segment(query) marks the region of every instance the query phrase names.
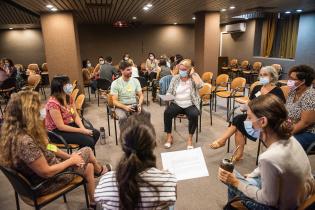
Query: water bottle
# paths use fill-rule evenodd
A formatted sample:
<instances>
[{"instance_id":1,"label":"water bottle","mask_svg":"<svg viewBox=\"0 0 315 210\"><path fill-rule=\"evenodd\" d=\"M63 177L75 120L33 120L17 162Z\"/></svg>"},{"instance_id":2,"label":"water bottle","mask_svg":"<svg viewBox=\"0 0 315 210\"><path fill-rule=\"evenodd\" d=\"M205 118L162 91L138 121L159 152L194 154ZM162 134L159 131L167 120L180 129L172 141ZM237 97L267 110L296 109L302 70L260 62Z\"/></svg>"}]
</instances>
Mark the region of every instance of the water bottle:
<instances>
[{"instance_id":1,"label":"water bottle","mask_svg":"<svg viewBox=\"0 0 315 210\"><path fill-rule=\"evenodd\" d=\"M102 145L106 144L105 134L105 130L104 127L100 127L100 142Z\"/></svg>"}]
</instances>

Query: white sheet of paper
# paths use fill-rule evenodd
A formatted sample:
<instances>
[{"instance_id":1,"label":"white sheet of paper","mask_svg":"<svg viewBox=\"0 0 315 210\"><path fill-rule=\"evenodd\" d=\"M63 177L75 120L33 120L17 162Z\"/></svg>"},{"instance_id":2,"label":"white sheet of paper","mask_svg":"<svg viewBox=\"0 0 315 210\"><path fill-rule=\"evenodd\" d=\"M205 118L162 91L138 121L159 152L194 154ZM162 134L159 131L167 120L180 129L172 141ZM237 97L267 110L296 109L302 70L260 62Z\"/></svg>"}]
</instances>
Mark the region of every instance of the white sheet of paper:
<instances>
[{"instance_id":1,"label":"white sheet of paper","mask_svg":"<svg viewBox=\"0 0 315 210\"><path fill-rule=\"evenodd\" d=\"M169 94L167 95L160 95L158 96L162 99L160 100L167 101L171 101L175 99L175 97L173 95Z\"/></svg>"},{"instance_id":2,"label":"white sheet of paper","mask_svg":"<svg viewBox=\"0 0 315 210\"><path fill-rule=\"evenodd\" d=\"M188 150L184 150L172 152L161 153L162 162L163 168L164 170L168 170L173 173L174 173L178 181L179 180L184 180L202 177L209 176L209 175L205 161L202 151L200 147L197 148Z\"/></svg>"}]
</instances>

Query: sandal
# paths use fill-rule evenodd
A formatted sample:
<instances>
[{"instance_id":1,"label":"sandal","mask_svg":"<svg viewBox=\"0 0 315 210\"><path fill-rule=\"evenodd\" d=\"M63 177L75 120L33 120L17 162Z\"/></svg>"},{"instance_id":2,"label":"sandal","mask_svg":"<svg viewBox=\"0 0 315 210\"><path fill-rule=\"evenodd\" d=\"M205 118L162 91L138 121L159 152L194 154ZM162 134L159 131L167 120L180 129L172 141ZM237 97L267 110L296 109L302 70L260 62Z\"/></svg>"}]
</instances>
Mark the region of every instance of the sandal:
<instances>
[{"instance_id":1,"label":"sandal","mask_svg":"<svg viewBox=\"0 0 315 210\"><path fill-rule=\"evenodd\" d=\"M173 137L171 137L171 141L170 142L168 141L164 144L164 148L167 149L171 148L171 146L173 143Z\"/></svg>"},{"instance_id":2,"label":"sandal","mask_svg":"<svg viewBox=\"0 0 315 210\"><path fill-rule=\"evenodd\" d=\"M209 148L213 149L217 149L221 147L225 146L225 142L224 144L220 143L219 144L220 140L217 140L212 143L208 145L211 147Z\"/></svg>"},{"instance_id":3,"label":"sandal","mask_svg":"<svg viewBox=\"0 0 315 210\"><path fill-rule=\"evenodd\" d=\"M105 166L107 170L105 173L104 172L103 174L104 168L102 165L101 168L100 172L96 173L94 173L94 174L95 177L99 177L104 174L110 171L112 171L112 167L111 164L107 163L106 165L105 163Z\"/></svg>"}]
</instances>

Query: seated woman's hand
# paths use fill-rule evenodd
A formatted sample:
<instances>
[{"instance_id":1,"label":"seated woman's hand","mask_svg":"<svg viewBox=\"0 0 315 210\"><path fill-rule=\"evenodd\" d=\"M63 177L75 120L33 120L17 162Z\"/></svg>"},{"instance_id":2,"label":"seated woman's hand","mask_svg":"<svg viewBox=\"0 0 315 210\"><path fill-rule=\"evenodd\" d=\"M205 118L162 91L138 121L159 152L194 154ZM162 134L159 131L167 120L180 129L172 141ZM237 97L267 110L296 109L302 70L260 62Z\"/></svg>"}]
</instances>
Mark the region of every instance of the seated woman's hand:
<instances>
[{"instance_id":1,"label":"seated woman's hand","mask_svg":"<svg viewBox=\"0 0 315 210\"><path fill-rule=\"evenodd\" d=\"M80 130L83 132L80 132L86 135L92 136L93 135L93 131L89 129L83 128Z\"/></svg>"},{"instance_id":2,"label":"seated woman's hand","mask_svg":"<svg viewBox=\"0 0 315 210\"><path fill-rule=\"evenodd\" d=\"M70 160L72 164L78 166L78 167L82 167L84 165L84 161L80 154L81 153L72 153L70 157Z\"/></svg>"},{"instance_id":3,"label":"seated woman's hand","mask_svg":"<svg viewBox=\"0 0 315 210\"><path fill-rule=\"evenodd\" d=\"M221 168L219 168L218 172L218 176L219 180L226 184L233 185L231 186L237 187L239 183L239 181L234 174L227 171Z\"/></svg>"}]
</instances>

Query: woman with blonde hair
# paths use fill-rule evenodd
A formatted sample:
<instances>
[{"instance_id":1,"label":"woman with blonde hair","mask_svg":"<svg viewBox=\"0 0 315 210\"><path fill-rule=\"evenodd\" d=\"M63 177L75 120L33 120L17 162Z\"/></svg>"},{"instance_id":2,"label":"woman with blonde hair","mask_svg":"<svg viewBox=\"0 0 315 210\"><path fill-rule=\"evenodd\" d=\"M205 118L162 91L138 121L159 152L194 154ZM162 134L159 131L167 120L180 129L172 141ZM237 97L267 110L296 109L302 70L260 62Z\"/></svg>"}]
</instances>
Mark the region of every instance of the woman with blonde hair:
<instances>
[{"instance_id":1,"label":"woman with blonde hair","mask_svg":"<svg viewBox=\"0 0 315 210\"><path fill-rule=\"evenodd\" d=\"M5 113L4 120L1 130L0 155L0 163L2 166L9 167L17 171L27 178L33 186L38 184L46 179L50 178L63 171L74 171L82 175L86 178L88 185L88 192L91 205L95 205L94 196L95 183L94 174L99 176L112 169L108 164L106 170L98 163L91 149L87 147L82 148L77 152L70 155L49 144L47 135L40 116L40 101L38 92L28 91L22 91L12 94ZM74 177L72 174L66 174L57 177L41 186L38 190L38 195L45 195L56 191L71 182Z\"/></svg>"},{"instance_id":2,"label":"woman with blonde hair","mask_svg":"<svg viewBox=\"0 0 315 210\"><path fill-rule=\"evenodd\" d=\"M217 149L224 146L228 138L235 134L235 142L236 146L240 146L235 157L235 161L242 160L245 143L245 137L255 142L259 138L256 133L249 133L245 131L244 121L246 120L247 114L241 114L234 117L231 126L224 132L222 136L210 144L210 148ZM259 73L259 85L255 86L253 90L250 95L249 99L251 100L262 95L269 93L274 95L280 98L285 103L285 98L281 88L277 87L276 83L278 79L278 74L276 70L271 66L266 66L261 69ZM245 111L247 110L242 110Z\"/></svg>"},{"instance_id":3,"label":"woman with blonde hair","mask_svg":"<svg viewBox=\"0 0 315 210\"><path fill-rule=\"evenodd\" d=\"M203 86L203 82L197 73L193 69L192 61L189 59L183 59L179 64L179 74L174 76L173 77L169 86L167 93L167 95L171 95L175 98L166 109L164 113L164 130L167 134L167 140L163 147L170 148L173 142L173 138L171 133L172 127L172 119L176 117L179 114L185 114L189 121L189 136L187 142L187 149L193 149L192 137L197 127L200 104L200 99L198 90Z\"/></svg>"}]
</instances>

